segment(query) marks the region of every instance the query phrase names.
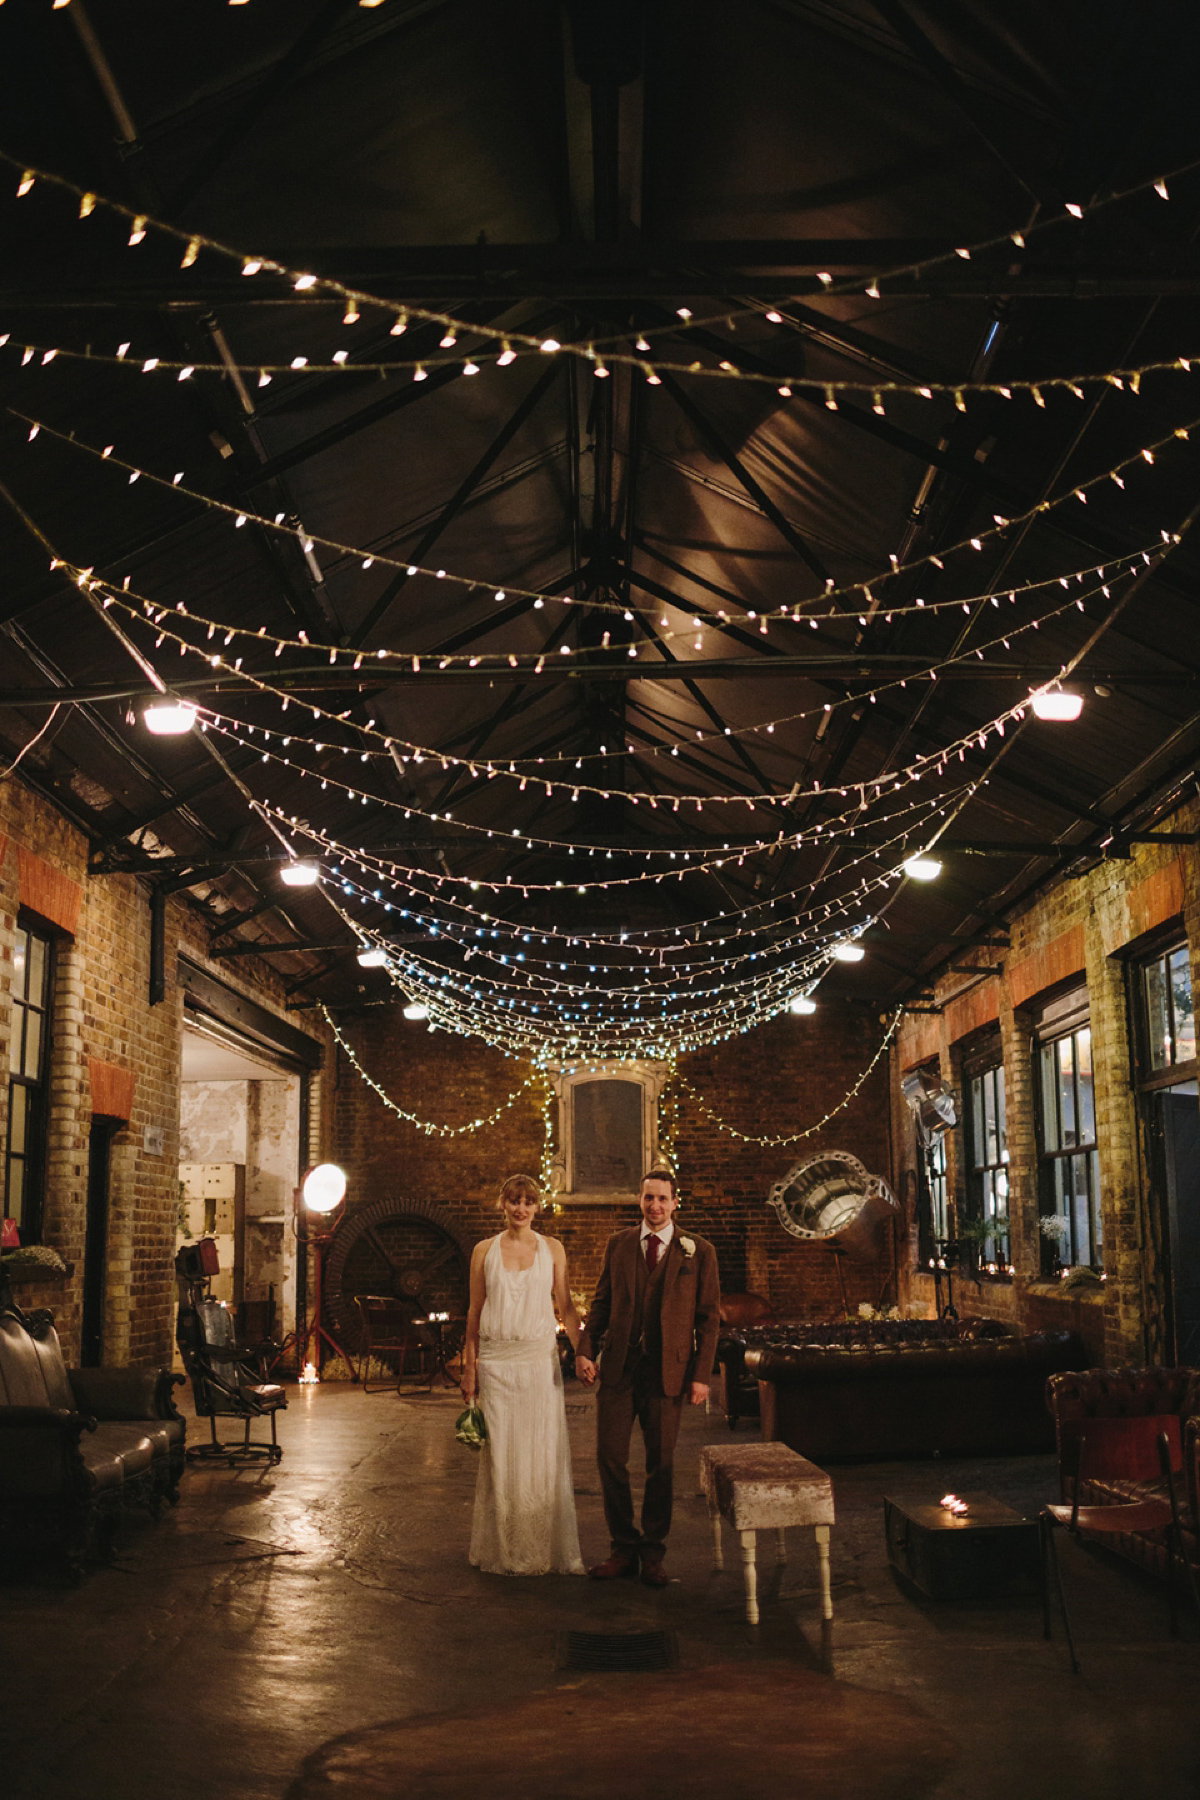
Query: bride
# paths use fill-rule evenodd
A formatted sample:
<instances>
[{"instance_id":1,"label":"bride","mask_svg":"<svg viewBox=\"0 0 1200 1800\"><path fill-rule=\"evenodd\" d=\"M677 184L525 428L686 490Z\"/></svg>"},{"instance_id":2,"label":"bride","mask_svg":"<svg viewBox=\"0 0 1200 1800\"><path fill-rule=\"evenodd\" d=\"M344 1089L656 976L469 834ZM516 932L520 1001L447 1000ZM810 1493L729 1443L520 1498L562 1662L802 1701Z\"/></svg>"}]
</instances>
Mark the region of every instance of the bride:
<instances>
[{"instance_id":1,"label":"bride","mask_svg":"<svg viewBox=\"0 0 1200 1800\"><path fill-rule=\"evenodd\" d=\"M580 1321L569 1291L565 1251L560 1241L534 1233L532 1221L543 1202L533 1178L517 1174L505 1181L499 1198L506 1229L474 1247L470 1273L470 1301L463 1358L462 1395L469 1404L478 1395L489 1435L481 1448L469 1559L484 1572L523 1575L583 1572L576 1522L555 1313L556 1308L573 1346L579 1341Z\"/></svg>"}]
</instances>

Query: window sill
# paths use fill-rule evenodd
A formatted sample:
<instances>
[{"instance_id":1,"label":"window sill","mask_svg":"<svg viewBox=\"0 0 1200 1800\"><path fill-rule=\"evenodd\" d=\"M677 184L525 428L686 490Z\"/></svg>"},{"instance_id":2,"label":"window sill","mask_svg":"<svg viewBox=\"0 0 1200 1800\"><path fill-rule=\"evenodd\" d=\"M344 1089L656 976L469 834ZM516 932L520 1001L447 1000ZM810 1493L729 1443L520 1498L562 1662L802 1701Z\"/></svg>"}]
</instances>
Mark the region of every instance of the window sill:
<instances>
[{"instance_id":1,"label":"window sill","mask_svg":"<svg viewBox=\"0 0 1200 1800\"><path fill-rule=\"evenodd\" d=\"M1103 1304L1106 1296L1107 1283L1094 1286L1090 1284L1067 1288L1061 1281L1038 1279L1028 1283L1026 1290L1031 1296L1068 1303L1079 1301L1092 1304Z\"/></svg>"}]
</instances>

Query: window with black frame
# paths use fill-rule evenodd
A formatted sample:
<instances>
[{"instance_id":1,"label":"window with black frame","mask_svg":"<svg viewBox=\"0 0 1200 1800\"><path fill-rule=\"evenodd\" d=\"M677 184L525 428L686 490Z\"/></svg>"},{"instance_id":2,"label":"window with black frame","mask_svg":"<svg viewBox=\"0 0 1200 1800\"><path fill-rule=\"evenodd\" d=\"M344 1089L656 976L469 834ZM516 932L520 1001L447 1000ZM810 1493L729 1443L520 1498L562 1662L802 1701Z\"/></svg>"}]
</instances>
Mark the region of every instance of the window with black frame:
<instances>
[{"instance_id":1,"label":"window with black frame","mask_svg":"<svg viewBox=\"0 0 1200 1800\"><path fill-rule=\"evenodd\" d=\"M939 1253L938 1243L948 1238L946 1133L941 1129L924 1132L918 1122L915 1126L918 1179L918 1257L923 1266L930 1267ZM940 1086L941 1079L938 1064L932 1064L920 1070L931 1089Z\"/></svg>"},{"instance_id":2,"label":"window with black frame","mask_svg":"<svg viewBox=\"0 0 1200 1800\"><path fill-rule=\"evenodd\" d=\"M1135 980L1134 1015L1138 1024L1136 1073L1139 1103L1153 1191L1163 1212L1168 1256L1164 1313L1169 1355L1178 1366L1190 1366L1200 1358L1200 1096L1190 951L1186 942L1175 941L1142 959L1132 971Z\"/></svg>"},{"instance_id":3,"label":"window with black frame","mask_svg":"<svg viewBox=\"0 0 1200 1800\"><path fill-rule=\"evenodd\" d=\"M1043 1245L1043 1270L1051 1274L1067 1267L1103 1268L1103 1241L1091 1029L1086 988L1079 988L1045 1005L1036 1016L1039 1150L1039 1208Z\"/></svg>"},{"instance_id":4,"label":"window with black frame","mask_svg":"<svg viewBox=\"0 0 1200 1800\"><path fill-rule=\"evenodd\" d=\"M989 1274L1011 1274L1008 1229L1009 1161L1004 1070L996 1044L995 1060L973 1070L965 1069L968 1104L968 1206L966 1228L960 1227L960 1238L972 1233L977 1241L980 1269Z\"/></svg>"},{"instance_id":5,"label":"window with black frame","mask_svg":"<svg viewBox=\"0 0 1200 1800\"><path fill-rule=\"evenodd\" d=\"M51 1006L53 987L53 940L48 936L21 922L16 930L13 954L12 1006L5 1189L5 1214L16 1221L23 1244L40 1242L43 1212Z\"/></svg>"}]
</instances>

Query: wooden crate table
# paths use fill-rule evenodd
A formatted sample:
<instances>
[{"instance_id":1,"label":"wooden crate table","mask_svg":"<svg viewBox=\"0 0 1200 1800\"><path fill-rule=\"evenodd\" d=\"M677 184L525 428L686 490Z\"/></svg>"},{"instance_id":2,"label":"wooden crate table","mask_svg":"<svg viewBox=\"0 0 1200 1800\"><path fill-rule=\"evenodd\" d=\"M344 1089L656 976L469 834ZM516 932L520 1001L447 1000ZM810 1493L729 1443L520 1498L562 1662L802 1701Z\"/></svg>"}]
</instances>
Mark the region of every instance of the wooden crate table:
<instances>
[{"instance_id":1,"label":"wooden crate table","mask_svg":"<svg viewBox=\"0 0 1200 1800\"><path fill-rule=\"evenodd\" d=\"M891 1565L928 1598L966 1603L997 1598L1012 1592L1040 1592L1041 1564L1037 1523L987 1494L977 1492L961 1495L970 1510L959 1517L942 1508L932 1494L919 1498L904 1496L884 1498L884 1517L888 1556Z\"/></svg>"},{"instance_id":2,"label":"wooden crate table","mask_svg":"<svg viewBox=\"0 0 1200 1800\"><path fill-rule=\"evenodd\" d=\"M745 1580L747 1621L758 1624L756 1565L756 1532L773 1528L777 1534L777 1563L786 1562L786 1527L792 1526L814 1527L818 1556L825 1656L828 1661L833 1613L829 1557L830 1527L835 1520L831 1479L823 1470L779 1442L766 1442L733 1447L705 1446L700 1450L700 1477L713 1525L715 1568L724 1568L721 1529L723 1515L740 1535Z\"/></svg>"}]
</instances>

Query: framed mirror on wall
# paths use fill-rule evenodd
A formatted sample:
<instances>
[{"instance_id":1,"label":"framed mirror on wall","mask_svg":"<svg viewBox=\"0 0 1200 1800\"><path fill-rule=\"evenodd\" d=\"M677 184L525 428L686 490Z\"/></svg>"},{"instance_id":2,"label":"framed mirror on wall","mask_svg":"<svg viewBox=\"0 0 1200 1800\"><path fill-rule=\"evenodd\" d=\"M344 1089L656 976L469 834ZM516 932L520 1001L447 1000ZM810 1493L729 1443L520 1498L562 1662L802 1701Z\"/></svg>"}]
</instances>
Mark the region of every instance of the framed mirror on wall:
<instances>
[{"instance_id":1,"label":"framed mirror on wall","mask_svg":"<svg viewBox=\"0 0 1200 1800\"><path fill-rule=\"evenodd\" d=\"M551 1076L557 1100L557 1140L550 1185L556 1200L584 1204L619 1204L636 1199L644 1173L658 1161L658 1103L668 1072L665 1064L644 1061L591 1064L584 1068L557 1071Z\"/></svg>"}]
</instances>

